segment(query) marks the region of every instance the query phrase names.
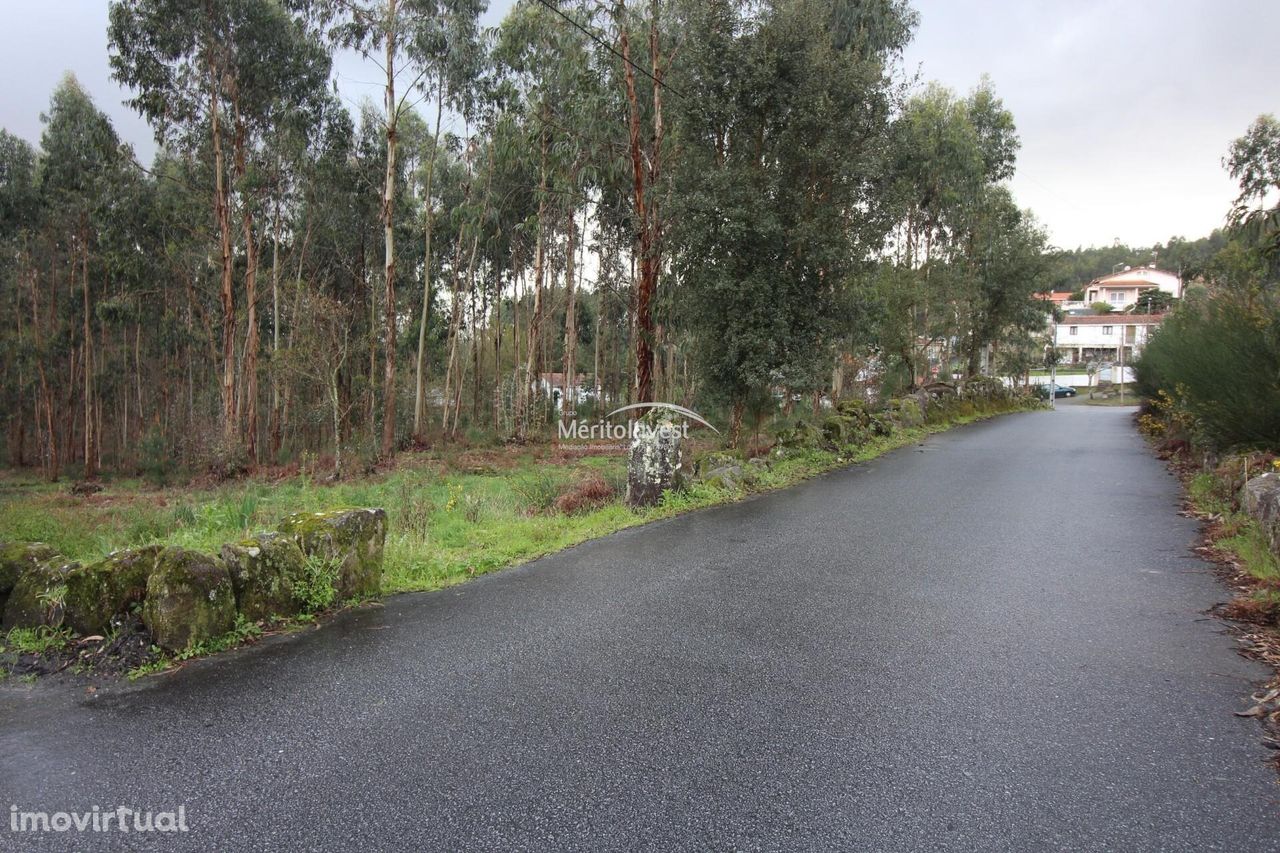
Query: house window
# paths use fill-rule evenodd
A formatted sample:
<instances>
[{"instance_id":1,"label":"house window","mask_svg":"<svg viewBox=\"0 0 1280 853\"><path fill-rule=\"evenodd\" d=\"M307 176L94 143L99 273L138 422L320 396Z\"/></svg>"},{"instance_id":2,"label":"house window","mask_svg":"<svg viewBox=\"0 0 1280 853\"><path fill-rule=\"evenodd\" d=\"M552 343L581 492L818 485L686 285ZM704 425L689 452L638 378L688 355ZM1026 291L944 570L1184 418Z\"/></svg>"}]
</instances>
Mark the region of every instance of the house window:
<instances>
[{"instance_id":1,"label":"house window","mask_svg":"<svg viewBox=\"0 0 1280 853\"><path fill-rule=\"evenodd\" d=\"M1112 326L1104 325L1102 328L1102 335L1112 335Z\"/></svg>"},{"instance_id":2,"label":"house window","mask_svg":"<svg viewBox=\"0 0 1280 853\"><path fill-rule=\"evenodd\" d=\"M1121 305L1125 303L1126 299L1126 291L1122 290L1110 290L1108 295L1110 303L1114 305Z\"/></svg>"},{"instance_id":3,"label":"house window","mask_svg":"<svg viewBox=\"0 0 1280 853\"><path fill-rule=\"evenodd\" d=\"M1078 326L1069 326L1069 335L1076 335L1078 332Z\"/></svg>"}]
</instances>

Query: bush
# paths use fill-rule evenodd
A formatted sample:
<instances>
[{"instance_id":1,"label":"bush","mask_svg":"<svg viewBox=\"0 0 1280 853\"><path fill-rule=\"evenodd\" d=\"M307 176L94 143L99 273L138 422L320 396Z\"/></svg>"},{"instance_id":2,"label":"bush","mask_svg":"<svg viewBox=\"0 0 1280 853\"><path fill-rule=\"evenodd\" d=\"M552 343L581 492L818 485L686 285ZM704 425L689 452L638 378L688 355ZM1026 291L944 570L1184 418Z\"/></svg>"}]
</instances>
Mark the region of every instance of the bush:
<instances>
[{"instance_id":1,"label":"bush","mask_svg":"<svg viewBox=\"0 0 1280 853\"><path fill-rule=\"evenodd\" d=\"M617 494L612 486L599 475L591 474L573 484L558 496L554 504L558 511L567 515L600 507L614 499Z\"/></svg>"},{"instance_id":2,"label":"bush","mask_svg":"<svg viewBox=\"0 0 1280 853\"><path fill-rule=\"evenodd\" d=\"M1139 391L1150 398L1163 391L1171 400L1170 408L1185 413L1191 439L1215 450L1254 447L1276 447L1280 442L1280 316L1275 299L1250 302L1228 294L1223 294L1182 306L1164 320L1162 328L1152 336L1136 364Z\"/></svg>"},{"instance_id":3,"label":"bush","mask_svg":"<svg viewBox=\"0 0 1280 853\"><path fill-rule=\"evenodd\" d=\"M563 487L563 477L551 472L536 469L515 476L510 480L511 489L523 502L528 510L533 513L544 512L551 509L560 495Z\"/></svg>"}]
</instances>

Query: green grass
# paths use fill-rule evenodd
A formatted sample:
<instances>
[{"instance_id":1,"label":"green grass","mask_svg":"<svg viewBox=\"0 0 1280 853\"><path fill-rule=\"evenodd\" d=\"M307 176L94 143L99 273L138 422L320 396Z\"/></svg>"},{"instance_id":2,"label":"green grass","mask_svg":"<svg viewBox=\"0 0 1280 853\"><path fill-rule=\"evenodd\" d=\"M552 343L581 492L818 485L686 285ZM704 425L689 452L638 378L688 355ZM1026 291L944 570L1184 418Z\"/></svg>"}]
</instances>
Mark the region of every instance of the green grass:
<instances>
[{"instance_id":1,"label":"green grass","mask_svg":"<svg viewBox=\"0 0 1280 853\"><path fill-rule=\"evenodd\" d=\"M1220 536L1213 542L1216 547L1234 556L1247 573L1268 585L1280 584L1280 562L1270 548L1266 534L1262 528L1252 517L1236 509L1230 494L1230 486L1211 473L1204 472L1191 476L1186 485L1188 497L1194 507L1201 512L1219 515L1221 519ZM1276 590L1264 591L1274 596Z\"/></svg>"},{"instance_id":2,"label":"green grass","mask_svg":"<svg viewBox=\"0 0 1280 853\"><path fill-rule=\"evenodd\" d=\"M47 626L40 626L35 628L23 628L15 627L0 637L0 653L9 652L43 654L49 651L56 651L66 646L71 640L71 631L64 628L53 629Z\"/></svg>"},{"instance_id":3,"label":"green grass","mask_svg":"<svg viewBox=\"0 0 1280 853\"><path fill-rule=\"evenodd\" d=\"M349 506L383 507L389 512L383 589L387 594L438 589L634 525L741 498L745 494L699 484L667 496L660 506L637 512L622 505L626 461L620 456L553 462L530 451L514 459L503 455L479 464L470 459L436 460L375 478L322 485L302 476L275 483L243 482L218 488L147 490L137 483L114 483L107 492L88 498L76 498L51 485L0 480L0 540L44 541L71 559L92 562L114 549L160 542L216 553L223 543L272 526L291 513ZM748 491L757 492L787 487L815 475L920 441L930 434L999 413L958 416L947 423L905 430L869 442L848 455L809 449L776 461L770 469L760 471ZM592 473L606 479L618 493L613 501L593 510L565 516L554 509L555 498L575 481Z\"/></svg>"}]
</instances>

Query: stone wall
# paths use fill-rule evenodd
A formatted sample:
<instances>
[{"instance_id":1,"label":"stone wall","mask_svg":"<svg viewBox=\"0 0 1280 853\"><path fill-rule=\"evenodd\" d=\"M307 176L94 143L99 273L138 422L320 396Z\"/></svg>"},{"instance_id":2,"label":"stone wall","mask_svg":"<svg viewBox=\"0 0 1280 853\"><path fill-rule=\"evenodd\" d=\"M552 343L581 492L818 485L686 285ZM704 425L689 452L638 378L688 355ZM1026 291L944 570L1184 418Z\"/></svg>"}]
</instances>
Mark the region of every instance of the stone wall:
<instances>
[{"instance_id":1,"label":"stone wall","mask_svg":"<svg viewBox=\"0 0 1280 853\"><path fill-rule=\"evenodd\" d=\"M1280 473L1269 472L1252 478L1245 484L1241 498L1241 507L1258 522L1267 538L1273 554L1280 558Z\"/></svg>"},{"instance_id":2,"label":"stone wall","mask_svg":"<svg viewBox=\"0 0 1280 853\"><path fill-rule=\"evenodd\" d=\"M88 564L69 561L42 543L0 543L0 627L65 626L82 635L105 634L116 624L140 617L156 644L176 652L231 631L239 616L255 621L319 611L343 601L376 595L381 587L387 514L381 509L343 509L290 516L277 530L223 546L218 556L160 544L113 552L103 560Z\"/></svg>"}]
</instances>

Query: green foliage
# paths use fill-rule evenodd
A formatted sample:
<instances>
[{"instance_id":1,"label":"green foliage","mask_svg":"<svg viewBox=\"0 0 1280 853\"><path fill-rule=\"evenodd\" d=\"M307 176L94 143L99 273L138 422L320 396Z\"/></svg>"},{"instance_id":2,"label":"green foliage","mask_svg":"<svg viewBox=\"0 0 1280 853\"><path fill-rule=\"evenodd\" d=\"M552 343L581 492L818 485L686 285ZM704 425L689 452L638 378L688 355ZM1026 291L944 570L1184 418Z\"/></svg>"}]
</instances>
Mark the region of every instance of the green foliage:
<instances>
[{"instance_id":1,"label":"green foliage","mask_svg":"<svg viewBox=\"0 0 1280 853\"><path fill-rule=\"evenodd\" d=\"M1280 122L1273 114L1263 114L1255 120L1246 134L1232 143L1226 162L1229 174L1238 181L1240 190L1230 215L1232 225L1250 244L1258 246L1271 263L1273 271L1280 269L1280 204L1274 203L1275 194L1280 188Z\"/></svg>"},{"instance_id":2,"label":"green foliage","mask_svg":"<svg viewBox=\"0 0 1280 853\"><path fill-rule=\"evenodd\" d=\"M32 628L22 628L18 627L10 629L0 642L0 653L13 652L24 654L41 654L62 649L71 642L71 631L66 628L43 625Z\"/></svg>"},{"instance_id":3,"label":"green foliage","mask_svg":"<svg viewBox=\"0 0 1280 853\"><path fill-rule=\"evenodd\" d=\"M237 614L234 628L225 634L188 646L172 655L175 661L184 661L232 649L257 639L262 635L262 628L255 623L246 619L241 615ZM163 659L130 672L130 677L132 679L167 666Z\"/></svg>"},{"instance_id":4,"label":"green foliage","mask_svg":"<svg viewBox=\"0 0 1280 853\"><path fill-rule=\"evenodd\" d=\"M536 468L518 474L511 478L510 488L521 500L530 512L539 513L551 509L564 488L565 482L563 475L553 471Z\"/></svg>"},{"instance_id":5,"label":"green foliage","mask_svg":"<svg viewBox=\"0 0 1280 853\"><path fill-rule=\"evenodd\" d=\"M340 567L333 561L317 554L306 558L303 572L294 582L294 596L302 606L304 612L317 613L328 609L336 600L336 588Z\"/></svg>"},{"instance_id":6,"label":"green foliage","mask_svg":"<svg viewBox=\"0 0 1280 853\"><path fill-rule=\"evenodd\" d=\"M1219 451L1237 447L1275 447L1280 440L1280 306L1271 300L1254 303L1227 293L1204 300L1185 303L1168 317L1144 349L1136 364L1139 388L1148 398L1163 390L1188 416L1193 438Z\"/></svg>"}]
</instances>

